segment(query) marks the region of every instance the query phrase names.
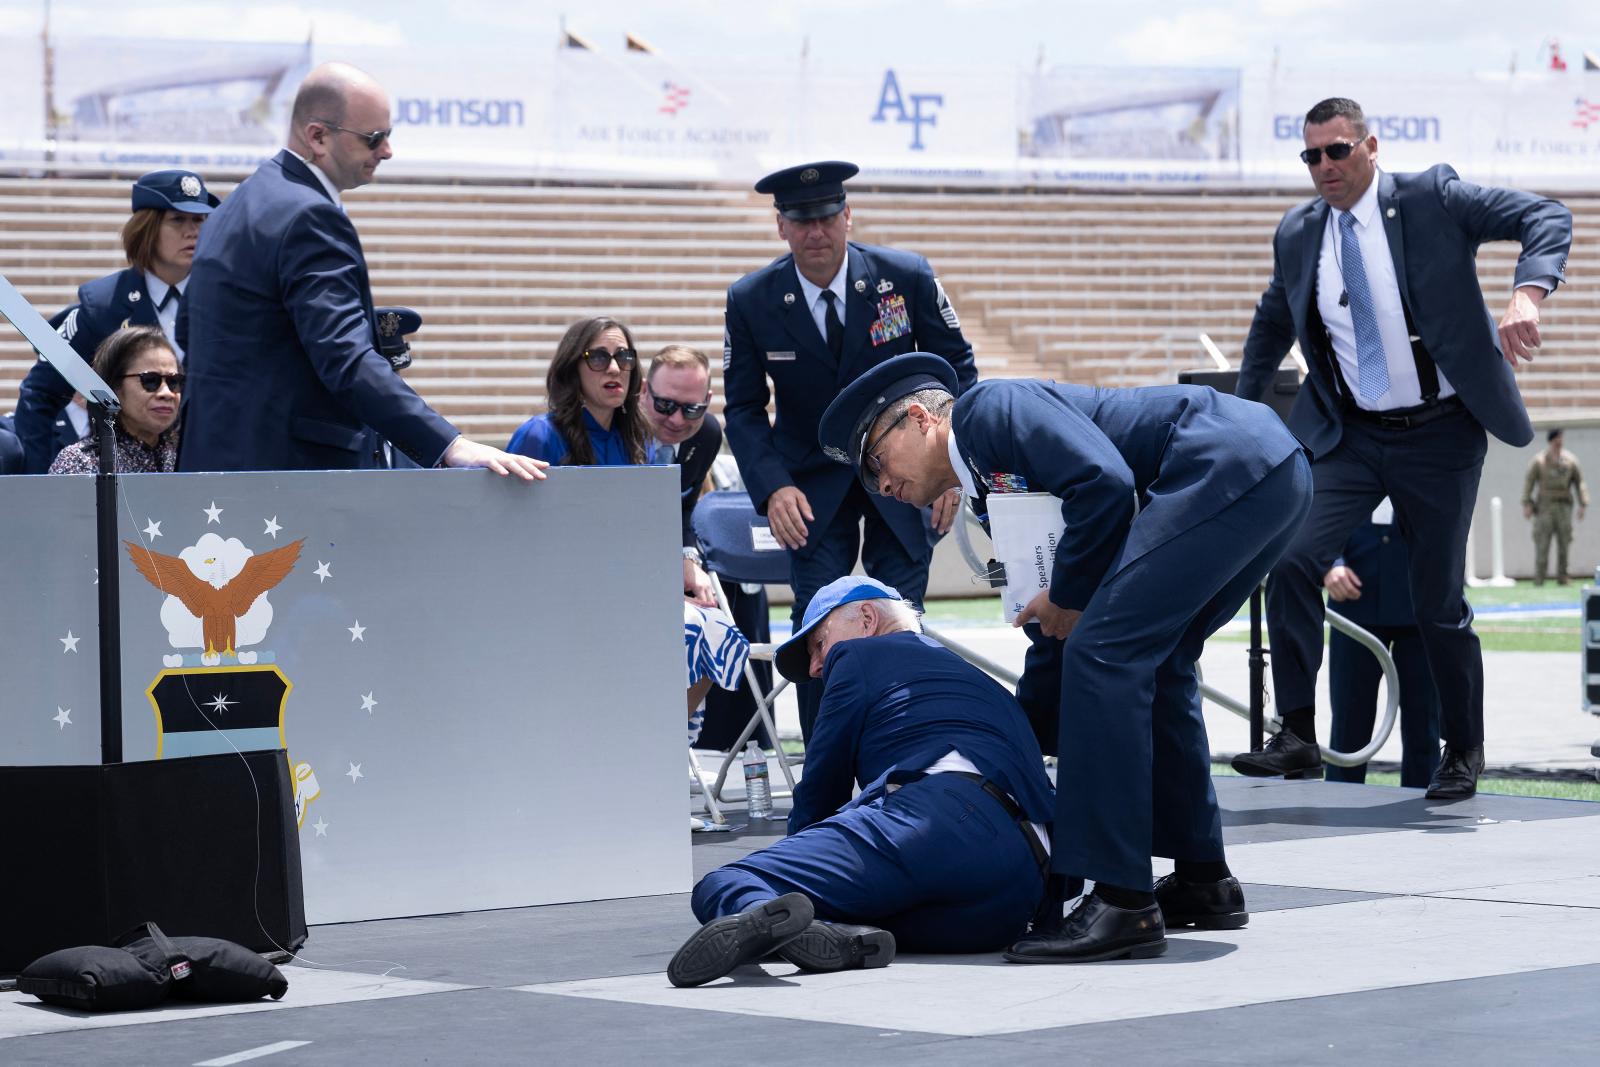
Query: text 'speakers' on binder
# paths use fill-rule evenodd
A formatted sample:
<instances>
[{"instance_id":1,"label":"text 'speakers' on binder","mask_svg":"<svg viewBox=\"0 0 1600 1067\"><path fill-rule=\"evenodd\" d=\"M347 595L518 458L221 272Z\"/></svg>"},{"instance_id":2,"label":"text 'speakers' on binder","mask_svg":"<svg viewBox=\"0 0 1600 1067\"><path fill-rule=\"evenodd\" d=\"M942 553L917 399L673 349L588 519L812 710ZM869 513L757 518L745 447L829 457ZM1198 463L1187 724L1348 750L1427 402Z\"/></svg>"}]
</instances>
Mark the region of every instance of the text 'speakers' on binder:
<instances>
[{"instance_id":1,"label":"text 'speakers' on binder","mask_svg":"<svg viewBox=\"0 0 1600 1067\"><path fill-rule=\"evenodd\" d=\"M995 560L1004 567L1005 581L1002 598L1005 621L1011 622L1040 591L1049 588L1056 551L1065 529L1060 498L1048 493L991 493L986 500Z\"/></svg>"}]
</instances>

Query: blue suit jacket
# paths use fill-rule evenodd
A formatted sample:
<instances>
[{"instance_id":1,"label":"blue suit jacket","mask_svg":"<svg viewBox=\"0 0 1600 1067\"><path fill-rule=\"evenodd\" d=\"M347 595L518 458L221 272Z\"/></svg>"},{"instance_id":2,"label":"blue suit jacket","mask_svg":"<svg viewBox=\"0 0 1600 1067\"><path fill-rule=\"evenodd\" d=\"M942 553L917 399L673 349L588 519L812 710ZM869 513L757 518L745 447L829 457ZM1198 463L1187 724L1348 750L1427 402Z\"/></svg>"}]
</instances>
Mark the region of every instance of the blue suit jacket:
<instances>
[{"instance_id":1,"label":"blue suit jacket","mask_svg":"<svg viewBox=\"0 0 1600 1067\"><path fill-rule=\"evenodd\" d=\"M1061 499L1066 529L1056 555L1050 590L1053 604L1081 611L1101 583L1144 554L1202 522L1245 493L1301 447L1270 408L1198 386L1105 389L1028 380L988 380L955 401L952 424L957 447L985 498L997 475L1021 475L1016 491L1047 492Z\"/></svg>"},{"instance_id":2,"label":"blue suit jacket","mask_svg":"<svg viewBox=\"0 0 1600 1067\"><path fill-rule=\"evenodd\" d=\"M377 465L378 434L420 466L433 467L458 432L405 384L375 347L376 325L366 263L355 228L305 164L285 150L263 164L232 193L202 228L182 307L187 380L179 470L352 469Z\"/></svg>"},{"instance_id":3,"label":"blue suit jacket","mask_svg":"<svg viewBox=\"0 0 1600 1067\"><path fill-rule=\"evenodd\" d=\"M112 333L123 326L158 325L157 309L146 288L143 271L130 267L82 285L77 292L78 302L53 316L48 322L85 362L91 362L99 345ZM62 414L75 392L54 367L40 359L30 369L20 387L16 415L16 431L26 453L26 468L28 473L44 473L59 450L79 438Z\"/></svg>"},{"instance_id":4,"label":"blue suit jacket","mask_svg":"<svg viewBox=\"0 0 1600 1067\"><path fill-rule=\"evenodd\" d=\"M728 291L723 371L726 433L751 498L762 515L773 491L792 484L805 493L818 523L825 523L843 501L855 474L823 456L817 437L821 415L841 389L868 369L896 355L919 350L941 355L955 367L961 391L974 384L977 374L972 351L924 256L893 249L849 243L843 357L836 363L806 304L791 254L739 279ZM918 509L887 498L873 497L881 515L914 557L926 552L927 534ZM881 303L903 296L910 328L875 345L871 336ZM767 404L775 396L775 418L769 422Z\"/></svg>"},{"instance_id":5,"label":"blue suit jacket","mask_svg":"<svg viewBox=\"0 0 1600 1067\"><path fill-rule=\"evenodd\" d=\"M1369 522L1355 528L1346 544L1341 562L1354 571L1363 584L1360 597L1350 601L1329 601L1329 607L1363 628L1416 626L1416 621L1409 586L1409 558L1406 544L1396 524L1379 525Z\"/></svg>"},{"instance_id":6,"label":"blue suit jacket","mask_svg":"<svg viewBox=\"0 0 1600 1067\"><path fill-rule=\"evenodd\" d=\"M26 473L24 451L21 443L13 429L14 422L12 416L0 416L0 475L17 474Z\"/></svg>"},{"instance_id":7,"label":"blue suit jacket","mask_svg":"<svg viewBox=\"0 0 1600 1067\"><path fill-rule=\"evenodd\" d=\"M1016 800L1031 821L1046 825L1054 821L1054 791L1045 773L1038 743L1013 696L988 676L930 638L907 632L839 642L829 653L824 666L824 692L788 824L791 835L847 806L875 800L888 784L910 780L955 749ZM852 780L862 786L861 795L851 801Z\"/></svg>"},{"instance_id":8,"label":"blue suit jacket","mask_svg":"<svg viewBox=\"0 0 1600 1067\"><path fill-rule=\"evenodd\" d=\"M1378 201L1402 299L1410 312L1418 335L1469 411L1491 434L1517 447L1532 440L1532 431L1512 370L1501 353L1495 320L1482 295L1475 266L1476 249L1487 240L1520 240L1522 249L1515 273L1515 286L1543 277L1563 280L1571 234L1571 214L1561 203L1518 191L1477 186L1459 179L1452 167L1440 165L1418 174L1379 174ZM1298 339L1310 373L1290 413L1289 426L1315 455L1324 455L1337 445L1342 433L1342 415L1331 344L1316 308L1316 275L1330 207L1319 197L1287 211L1274 236L1274 274L1257 307L1244 350L1236 391L1239 396L1259 399L1291 345Z\"/></svg>"}]
</instances>

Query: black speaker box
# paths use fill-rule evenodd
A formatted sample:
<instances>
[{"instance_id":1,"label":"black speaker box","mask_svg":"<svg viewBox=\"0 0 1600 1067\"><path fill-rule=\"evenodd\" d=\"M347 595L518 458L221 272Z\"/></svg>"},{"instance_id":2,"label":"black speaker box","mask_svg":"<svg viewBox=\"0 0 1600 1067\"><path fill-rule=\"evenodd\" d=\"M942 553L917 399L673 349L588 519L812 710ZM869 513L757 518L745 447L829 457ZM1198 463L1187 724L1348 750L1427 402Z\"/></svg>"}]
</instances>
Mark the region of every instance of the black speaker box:
<instances>
[{"instance_id":1,"label":"black speaker box","mask_svg":"<svg viewBox=\"0 0 1600 1067\"><path fill-rule=\"evenodd\" d=\"M1272 408L1286 424L1291 409L1300 387L1298 371L1291 367L1278 369L1266 392L1261 398L1261 402ZM1179 383L1208 386L1220 392L1233 394L1237 386L1238 371L1198 370L1180 372L1178 376Z\"/></svg>"},{"instance_id":2,"label":"black speaker box","mask_svg":"<svg viewBox=\"0 0 1600 1067\"><path fill-rule=\"evenodd\" d=\"M0 856L5 857L0 883L0 975L13 975L35 959L57 949L106 943L137 923L151 920L172 935L219 937L261 952L299 949L306 937L300 851L289 770L283 750L177 758L111 765L0 767Z\"/></svg>"}]
</instances>

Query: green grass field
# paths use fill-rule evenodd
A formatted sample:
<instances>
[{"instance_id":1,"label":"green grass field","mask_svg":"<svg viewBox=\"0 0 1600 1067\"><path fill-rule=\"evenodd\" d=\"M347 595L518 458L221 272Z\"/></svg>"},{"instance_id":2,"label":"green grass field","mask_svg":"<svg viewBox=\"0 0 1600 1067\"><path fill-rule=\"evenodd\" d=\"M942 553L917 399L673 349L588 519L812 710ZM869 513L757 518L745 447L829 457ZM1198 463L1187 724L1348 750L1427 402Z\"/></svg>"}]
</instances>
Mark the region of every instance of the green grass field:
<instances>
[{"instance_id":1,"label":"green grass field","mask_svg":"<svg viewBox=\"0 0 1600 1067\"><path fill-rule=\"evenodd\" d=\"M1503 795L1600 802L1600 781L1583 781L1549 778L1496 778L1484 777L1479 780L1479 793ZM1376 786L1399 787L1399 772L1369 772L1365 784ZM1238 777L1228 764L1213 763L1212 768L1213 777Z\"/></svg>"}]
</instances>

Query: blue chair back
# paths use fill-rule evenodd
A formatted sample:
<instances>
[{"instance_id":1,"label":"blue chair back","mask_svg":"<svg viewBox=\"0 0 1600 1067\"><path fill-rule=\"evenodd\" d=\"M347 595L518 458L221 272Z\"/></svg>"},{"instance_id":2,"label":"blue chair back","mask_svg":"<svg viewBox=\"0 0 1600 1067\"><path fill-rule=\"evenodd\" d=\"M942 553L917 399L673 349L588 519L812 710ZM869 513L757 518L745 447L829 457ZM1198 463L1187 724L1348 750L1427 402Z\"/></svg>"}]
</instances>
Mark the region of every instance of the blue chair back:
<instances>
[{"instance_id":1,"label":"blue chair back","mask_svg":"<svg viewBox=\"0 0 1600 1067\"><path fill-rule=\"evenodd\" d=\"M745 491L725 490L707 493L699 500L691 517L691 523L707 570L731 581L770 584L787 584L790 579L789 554L774 537L764 516L759 516Z\"/></svg>"}]
</instances>

